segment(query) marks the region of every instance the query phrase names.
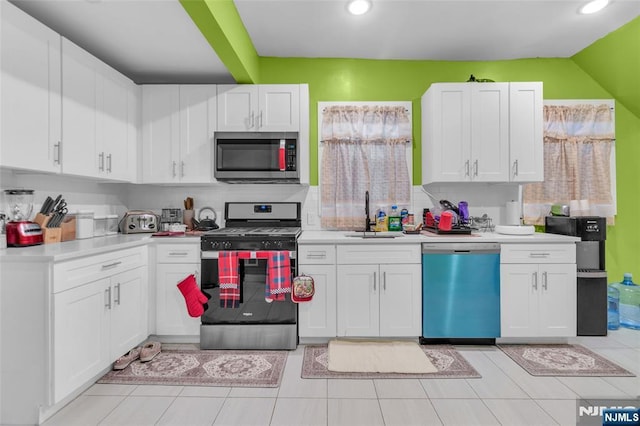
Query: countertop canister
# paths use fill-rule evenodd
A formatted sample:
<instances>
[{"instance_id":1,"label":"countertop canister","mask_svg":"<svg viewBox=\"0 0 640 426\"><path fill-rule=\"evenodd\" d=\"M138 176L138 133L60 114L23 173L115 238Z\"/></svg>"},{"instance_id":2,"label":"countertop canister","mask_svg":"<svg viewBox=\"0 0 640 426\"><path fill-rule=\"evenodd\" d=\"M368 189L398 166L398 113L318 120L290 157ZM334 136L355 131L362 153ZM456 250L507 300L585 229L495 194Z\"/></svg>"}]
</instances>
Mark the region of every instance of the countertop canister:
<instances>
[{"instance_id":1,"label":"countertop canister","mask_svg":"<svg viewBox=\"0 0 640 426\"><path fill-rule=\"evenodd\" d=\"M76 217L76 239L83 239L92 238L94 235L94 211L82 210L77 212Z\"/></svg>"}]
</instances>

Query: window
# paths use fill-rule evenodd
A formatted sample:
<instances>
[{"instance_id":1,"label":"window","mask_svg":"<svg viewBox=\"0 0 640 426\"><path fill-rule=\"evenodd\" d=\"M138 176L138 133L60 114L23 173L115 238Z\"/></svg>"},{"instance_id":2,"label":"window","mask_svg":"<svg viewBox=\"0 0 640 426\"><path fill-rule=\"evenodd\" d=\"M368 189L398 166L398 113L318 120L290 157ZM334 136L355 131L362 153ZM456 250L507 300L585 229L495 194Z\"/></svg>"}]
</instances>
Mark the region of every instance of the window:
<instances>
[{"instance_id":1,"label":"window","mask_svg":"<svg viewBox=\"0 0 640 426\"><path fill-rule=\"evenodd\" d=\"M362 230L365 225L365 192L369 190L370 196L371 219L378 205L388 209L394 204L408 207L411 202L411 102L335 103L324 102L319 104L320 178L321 228L340 230Z\"/></svg>"},{"instance_id":2,"label":"window","mask_svg":"<svg viewBox=\"0 0 640 426\"><path fill-rule=\"evenodd\" d=\"M552 203L563 203L571 205L572 215L590 215L607 217L607 223L612 224L616 213L615 190L615 126L613 101L593 101L576 100L572 101L545 101L544 110L544 154L545 182L525 185L523 193L524 218L526 223L542 225Z\"/></svg>"}]
</instances>

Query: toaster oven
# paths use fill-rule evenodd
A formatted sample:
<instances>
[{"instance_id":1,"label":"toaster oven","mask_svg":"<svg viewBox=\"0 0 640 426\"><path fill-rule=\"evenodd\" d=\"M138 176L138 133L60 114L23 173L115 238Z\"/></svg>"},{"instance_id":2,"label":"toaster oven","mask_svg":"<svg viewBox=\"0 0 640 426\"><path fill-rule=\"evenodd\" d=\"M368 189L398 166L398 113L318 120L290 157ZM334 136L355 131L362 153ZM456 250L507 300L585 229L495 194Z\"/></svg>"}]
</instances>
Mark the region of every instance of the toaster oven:
<instances>
[{"instance_id":1,"label":"toaster oven","mask_svg":"<svg viewBox=\"0 0 640 426\"><path fill-rule=\"evenodd\" d=\"M159 231L160 217L151 211L128 211L124 216L120 222L120 232L124 234L143 233L151 233Z\"/></svg>"}]
</instances>

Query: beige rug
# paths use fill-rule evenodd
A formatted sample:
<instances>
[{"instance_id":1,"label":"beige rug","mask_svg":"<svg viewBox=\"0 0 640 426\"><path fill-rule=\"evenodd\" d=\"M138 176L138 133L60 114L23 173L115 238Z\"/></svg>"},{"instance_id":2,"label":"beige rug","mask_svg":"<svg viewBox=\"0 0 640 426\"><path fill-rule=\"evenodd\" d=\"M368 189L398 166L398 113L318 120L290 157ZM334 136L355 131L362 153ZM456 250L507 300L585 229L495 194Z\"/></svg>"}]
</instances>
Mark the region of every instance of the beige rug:
<instances>
[{"instance_id":1,"label":"beige rug","mask_svg":"<svg viewBox=\"0 0 640 426\"><path fill-rule=\"evenodd\" d=\"M305 345L301 377L305 379L419 379L445 379L449 378L456 379L467 379L480 378L481 376L457 350L452 345L420 345L421 349L436 368L437 372L424 374L408 373L367 373L345 372L333 372L328 370L328 346L324 345Z\"/></svg>"},{"instance_id":2,"label":"beige rug","mask_svg":"<svg viewBox=\"0 0 640 426\"><path fill-rule=\"evenodd\" d=\"M436 372L437 368L432 364L416 342L404 341L372 341L339 339L330 341L328 345L328 371L340 372L381 373L414 373L423 374Z\"/></svg>"}]
</instances>

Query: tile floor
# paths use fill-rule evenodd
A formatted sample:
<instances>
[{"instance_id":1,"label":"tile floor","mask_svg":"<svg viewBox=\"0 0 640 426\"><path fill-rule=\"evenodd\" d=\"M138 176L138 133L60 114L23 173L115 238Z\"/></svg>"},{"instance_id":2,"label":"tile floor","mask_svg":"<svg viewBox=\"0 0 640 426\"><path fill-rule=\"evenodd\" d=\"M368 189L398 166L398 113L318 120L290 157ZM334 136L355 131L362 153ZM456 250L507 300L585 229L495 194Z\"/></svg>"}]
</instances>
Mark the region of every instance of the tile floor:
<instances>
[{"instance_id":1,"label":"tile floor","mask_svg":"<svg viewBox=\"0 0 640 426\"><path fill-rule=\"evenodd\" d=\"M569 342L582 344L634 373L639 377L532 377L494 346L457 346L458 350L482 375L481 379L406 379L384 380L300 379L303 351L302 345L289 354L280 388L236 388L173 386L94 385L47 421L46 426L63 426L118 425L122 426L167 425L189 426L194 425L349 425L572 425L576 424L576 398L637 398L640 393L640 332L621 328L605 337L579 337Z\"/></svg>"}]
</instances>

